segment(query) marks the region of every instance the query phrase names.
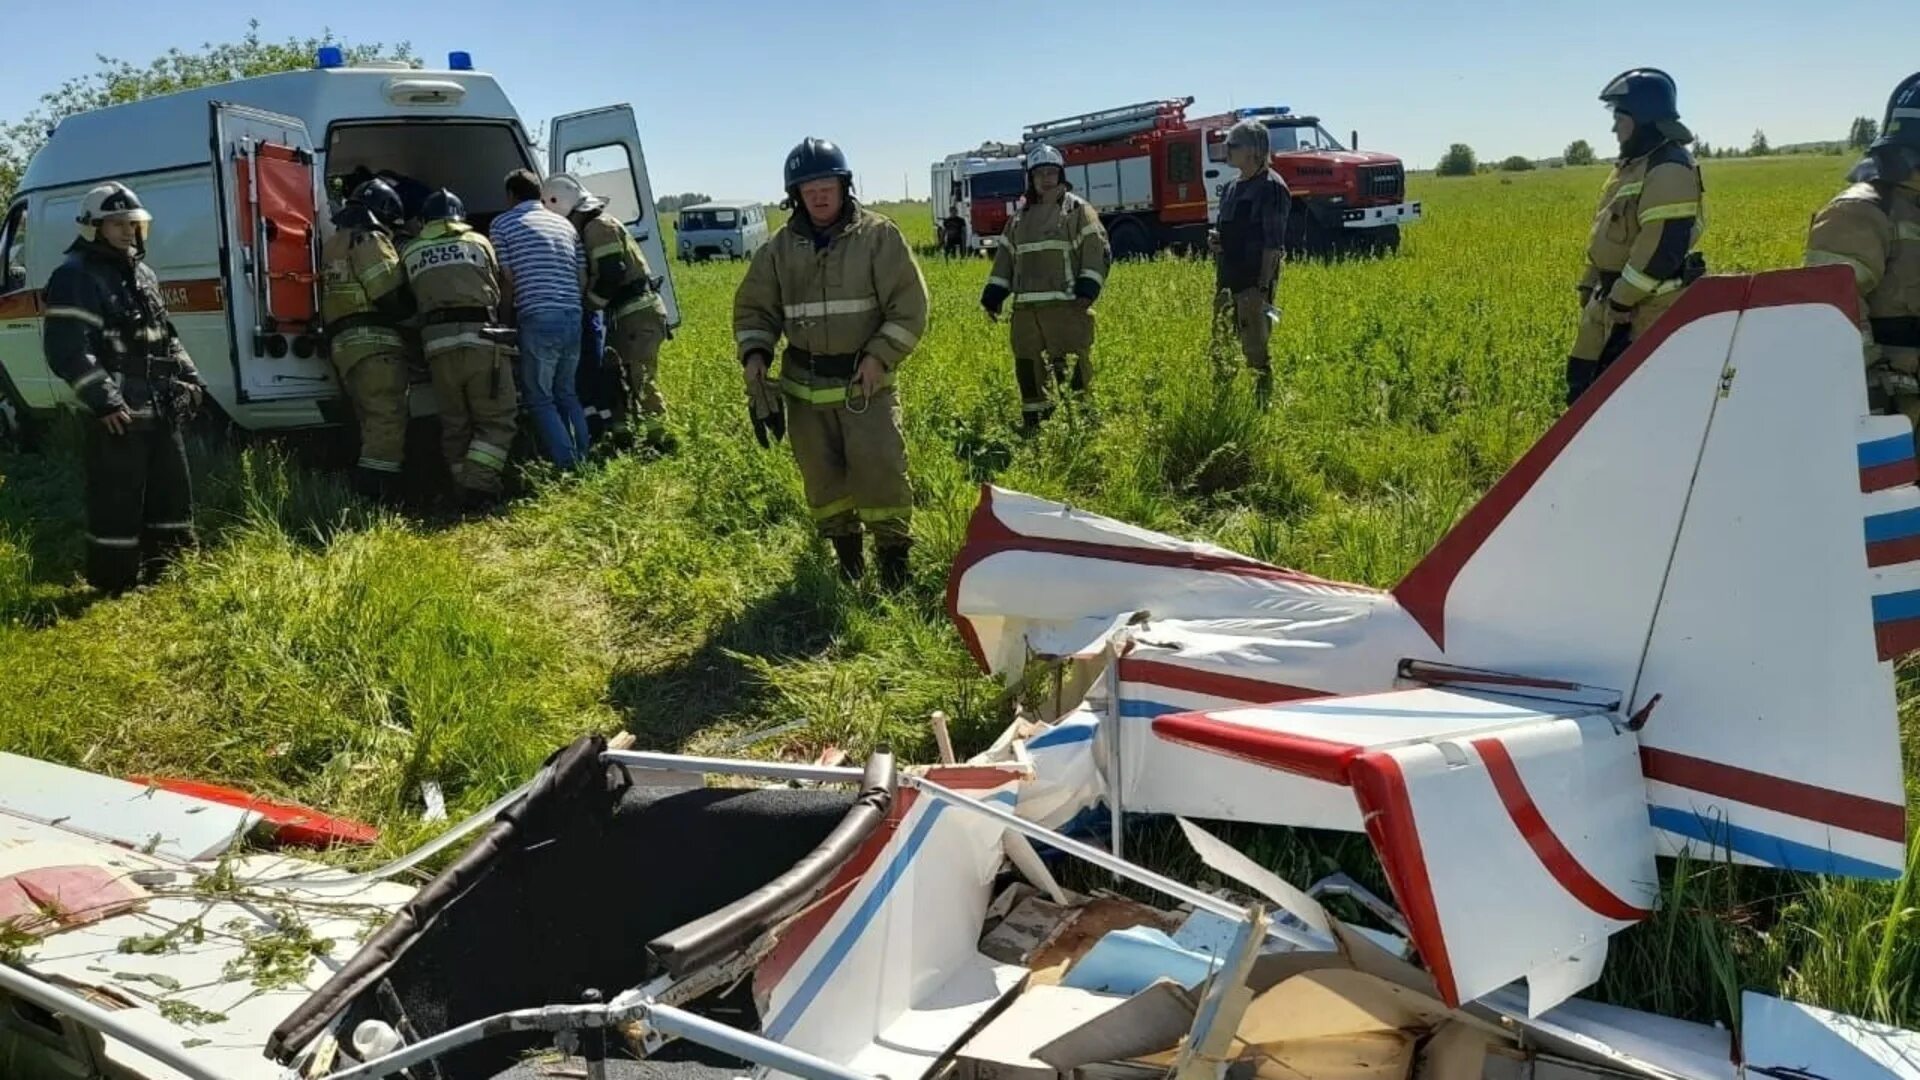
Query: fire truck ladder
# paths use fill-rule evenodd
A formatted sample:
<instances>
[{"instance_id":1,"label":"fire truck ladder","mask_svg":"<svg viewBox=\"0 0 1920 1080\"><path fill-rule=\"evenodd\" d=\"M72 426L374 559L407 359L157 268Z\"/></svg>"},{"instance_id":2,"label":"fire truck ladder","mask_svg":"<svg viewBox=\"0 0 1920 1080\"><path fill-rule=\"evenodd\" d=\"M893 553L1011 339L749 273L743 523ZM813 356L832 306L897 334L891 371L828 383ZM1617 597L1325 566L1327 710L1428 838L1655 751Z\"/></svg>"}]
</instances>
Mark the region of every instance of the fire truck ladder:
<instances>
[{"instance_id":1,"label":"fire truck ladder","mask_svg":"<svg viewBox=\"0 0 1920 1080\"><path fill-rule=\"evenodd\" d=\"M1048 121L1028 126L1023 133L1025 143L1029 146L1045 143L1056 147L1115 139L1153 130L1167 120L1179 120L1194 99L1190 97L1145 102Z\"/></svg>"}]
</instances>

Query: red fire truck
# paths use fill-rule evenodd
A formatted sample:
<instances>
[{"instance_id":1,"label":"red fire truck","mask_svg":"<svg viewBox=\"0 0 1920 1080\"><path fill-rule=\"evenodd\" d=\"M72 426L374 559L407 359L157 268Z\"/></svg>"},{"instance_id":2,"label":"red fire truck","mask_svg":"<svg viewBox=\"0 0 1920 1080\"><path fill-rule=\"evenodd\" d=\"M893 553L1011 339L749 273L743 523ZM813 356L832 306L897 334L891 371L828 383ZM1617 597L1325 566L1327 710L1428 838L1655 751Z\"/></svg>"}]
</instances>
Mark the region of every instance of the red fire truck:
<instances>
[{"instance_id":1,"label":"red fire truck","mask_svg":"<svg viewBox=\"0 0 1920 1080\"><path fill-rule=\"evenodd\" d=\"M1405 199L1405 170L1401 160L1390 154L1352 150L1338 143L1313 116L1296 115L1286 106L1247 107L1200 118L1186 116L1192 97L1138 103L1029 125L1022 135L1026 148L1048 143L1063 152L1068 182L1101 213L1115 256L1150 254L1163 248L1204 249L1206 228L1217 219L1221 193L1236 173L1226 162L1225 136L1234 123L1253 118L1269 129L1273 166L1287 183L1293 198L1289 246L1309 252L1398 249L1400 226L1421 220L1421 203Z\"/></svg>"},{"instance_id":2,"label":"red fire truck","mask_svg":"<svg viewBox=\"0 0 1920 1080\"><path fill-rule=\"evenodd\" d=\"M935 234L944 252L974 254L992 249L1026 187L1021 146L988 142L975 151L952 154L932 165L930 188Z\"/></svg>"}]
</instances>

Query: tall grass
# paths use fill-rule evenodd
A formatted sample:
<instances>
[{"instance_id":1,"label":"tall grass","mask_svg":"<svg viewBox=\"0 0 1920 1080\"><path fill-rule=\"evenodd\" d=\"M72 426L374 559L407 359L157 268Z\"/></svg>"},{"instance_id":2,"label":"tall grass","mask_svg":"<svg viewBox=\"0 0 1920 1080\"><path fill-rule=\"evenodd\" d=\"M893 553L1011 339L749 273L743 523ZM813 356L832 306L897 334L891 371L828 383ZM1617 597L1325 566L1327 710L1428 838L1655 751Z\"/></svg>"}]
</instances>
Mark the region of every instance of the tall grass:
<instances>
[{"instance_id":1,"label":"tall grass","mask_svg":"<svg viewBox=\"0 0 1920 1080\"><path fill-rule=\"evenodd\" d=\"M963 749L979 746L1008 720L1000 689L975 670L940 608L944 577L984 479L1332 577L1385 586L1401 577L1556 416L1584 237L1603 169L1415 181L1427 214L1393 259L1290 264L1284 275L1272 402L1260 409L1245 375L1217 383L1208 354L1211 270L1172 258L1119 267L1101 304L1091 409L1064 410L1037 436L1023 439L1006 331L978 310L985 262L922 257L933 296L932 327L900 374L916 503L914 584L899 598L840 584L811 528L787 448L762 451L751 441L728 319L739 264L673 265L687 321L663 354L663 383L684 447L672 459L616 459L564 483L536 477L530 494L497 518L460 524L411 521L373 511L272 444L197 453L204 549L155 589L97 604L80 585L80 496L71 429L44 455L0 457L0 748L110 770L176 771L251 785L380 822L391 850L421 836L419 784L438 781L457 810L483 805L574 733L629 727L648 745L710 751L778 723L803 722L750 752L806 756L834 744L857 756L880 742L924 760L928 711L946 709ZM1665 865L1662 914L1614 942L1602 996L1705 1020L1732 1020L1742 985L1909 1024L1920 1022L1912 895L1893 885L1806 878L1699 863ZM1794 158L1707 164L1710 225L1703 246L1715 271L1797 264L1807 216L1841 183L1848 161ZM1297 881L1343 867L1384 890L1362 839L1235 827L1226 834ZM1180 865L1180 844L1143 822L1135 850ZM898 219L916 244L932 243L926 208L904 207Z\"/></svg>"}]
</instances>

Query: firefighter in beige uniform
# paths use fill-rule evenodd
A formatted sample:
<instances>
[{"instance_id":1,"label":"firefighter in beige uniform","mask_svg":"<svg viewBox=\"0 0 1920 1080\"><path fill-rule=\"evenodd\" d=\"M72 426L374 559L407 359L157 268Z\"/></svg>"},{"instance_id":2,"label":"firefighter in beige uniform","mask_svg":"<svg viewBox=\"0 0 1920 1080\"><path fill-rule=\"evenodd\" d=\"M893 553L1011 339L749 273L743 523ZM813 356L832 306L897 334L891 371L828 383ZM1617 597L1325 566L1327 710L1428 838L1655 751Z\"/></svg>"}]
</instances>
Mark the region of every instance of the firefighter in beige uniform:
<instances>
[{"instance_id":1,"label":"firefighter in beige uniform","mask_svg":"<svg viewBox=\"0 0 1920 1080\"><path fill-rule=\"evenodd\" d=\"M1570 406L1621 353L1679 299L1687 285L1705 273L1704 259L1692 250L1705 226L1702 173L1684 146L1694 137L1678 118L1675 84L1666 73L1650 68L1635 68L1614 78L1599 97L1612 108L1622 154L1603 188L1588 247L1589 268L1577 288L1583 306L1578 331L1566 365L1567 402Z\"/></svg>"},{"instance_id":2,"label":"firefighter in beige uniform","mask_svg":"<svg viewBox=\"0 0 1920 1080\"><path fill-rule=\"evenodd\" d=\"M1011 344L1021 396L1024 427L1031 429L1052 414L1054 406L1048 389L1049 373L1055 381L1067 381L1075 394L1086 391L1092 378L1091 351L1096 333L1092 306L1100 294L1111 261L1107 235L1093 206L1070 191L1064 177L1064 158L1055 147L1040 145L1027 158L1028 188L1023 206L1006 225L981 302L991 318L998 319L1004 302L1012 300ZM1069 381L1066 368L1070 357L1074 367Z\"/></svg>"},{"instance_id":3,"label":"firefighter in beige uniform","mask_svg":"<svg viewBox=\"0 0 1920 1080\"><path fill-rule=\"evenodd\" d=\"M755 255L734 299L734 329L749 395L757 418L778 407L767 381L772 352L782 335L787 339L777 384L786 401L786 428L816 526L834 544L843 574L853 580L865 572L861 526L874 532L876 559L883 585L895 589L907 581L912 495L894 380L899 365L917 345L928 323L929 296L923 277L900 231L891 221L860 206L851 196L852 174L844 154L833 143L809 137L787 156L784 172L793 218Z\"/></svg>"},{"instance_id":4,"label":"firefighter in beige uniform","mask_svg":"<svg viewBox=\"0 0 1920 1080\"><path fill-rule=\"evenodd\" d=\"M454 480L469 504L488 501L501 493L503 472L515 432L517 395L510 363L493 327L502 293L499 265L489 240L465 224L463 204L443 188L426 198L421 215L425 222L418 236L407 244L403 256L407 277L420 313L422 349L432 377L442 430L442 448Z\"/></svg>"},{"instance_id":5,"label":"firefighter in beige uniform","mask_svg":"<svg viewBox=\"0 0 1920 1080\"><path fill-rule=\"evenodd\" d=\"M354 488L364 495L389 502L398 496L408 416L407 346L399 324L414 310L392 234L403 214L401 199L385 181L373 178L357 186L333 221L335 229L323 244L321 256L324 274L322 307L331 359L359 422L360 451L354 474Z\"/></svg>"},{"instance_id":6,"label":"firefighter in beige uniform","mask_svg":"<svg viewBox=\"0 0 1920 1080\"><path fill-rule=\"evenodd\" d=\"M1871 412L1899 412L1920 425L1920 73L1915 73L1894 90L1878 139L1869 147L1869 157L1853 175L1859 180L1830 202L1812 220L1804 258L1808 265L1845 265L1852 269L1861 298L1860 313Z\"/></svg>"},{"instance_id":7,"label":"firefighter in beige uniform","mask_svg":"<svg viewBox=\"0 0 1920 1080\"><path fill-rule=\"evenodd\" d=\"M641 246L618 218L605 212L606 200L588 192L575 176L560 173L543 182L542 203L571 222L580 232L586 252L589 279L585 293L588 310L605 310L607 348L621 358L637 403L638 416L633 419L633 429L643 445L671 452L678 444L666 425L666 407L657 385L658 358L663 344L669 337L666 307Z\"/></svg>"}]
</instances>

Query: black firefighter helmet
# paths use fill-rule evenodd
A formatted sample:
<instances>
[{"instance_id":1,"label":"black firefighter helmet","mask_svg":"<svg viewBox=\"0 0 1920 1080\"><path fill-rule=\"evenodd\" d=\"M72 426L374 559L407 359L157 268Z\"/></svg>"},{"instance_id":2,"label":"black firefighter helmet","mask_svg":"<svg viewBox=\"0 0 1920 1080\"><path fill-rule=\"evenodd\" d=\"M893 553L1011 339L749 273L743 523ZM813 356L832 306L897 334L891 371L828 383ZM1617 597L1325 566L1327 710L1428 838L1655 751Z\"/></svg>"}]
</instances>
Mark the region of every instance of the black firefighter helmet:
<instances>
[{"instance_id":1,"label":"black firefighter helmet","mask_svg":"<svg viewBox=\"0 0 1920 1080\"><path fill-rule=\"evenodd\" d=\"M1920 72L1915 72L1897 86L1889 99L1878 135L1869 147L1869 152L1880 178L1896 183L1903 181L1920 169Z\"/></svg>"},{"instance_id":2,"label":"black firefighter helmet","mask_svg":"<svg viewBox=\"0 0 1920 1080\"><path fill-rule=\"evenodd\" d=\"M422 220L430 222L444 220L458 222L464 221L465 217L464 205L461 199L451 191L443 187L436 190L427 196L422 205L421 214Z\"/></svg>"},{"instance_id":3,"label":"black firefighter helmet","mask_svg":"<svg viewBox=\"0 0 1920 1080\"><path fill-rule=\"evenodd\" d=\"M809 136L795 146L786 157L784 169L784 185L789 197L797 203L799 199L798 188L804 183L829 177L842 178L850 190L852 179L852 173L845 153L833 142Z\"/></svg>"},{"instance_id":4,"label":"black firefighter helmet","mask_svg":"<svg viewBox=\"0 0 1920 1080\"><path fill-rule=\"evenodd\" d=\"M361 206L383 225L389 228L397 226L404 218L404 209L399 195L387 181L374 177L361 183L349 194L349 202Z\"/></svg>"}]
</instances>

